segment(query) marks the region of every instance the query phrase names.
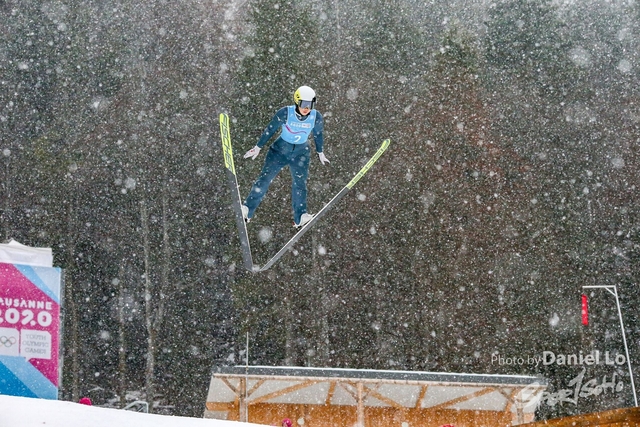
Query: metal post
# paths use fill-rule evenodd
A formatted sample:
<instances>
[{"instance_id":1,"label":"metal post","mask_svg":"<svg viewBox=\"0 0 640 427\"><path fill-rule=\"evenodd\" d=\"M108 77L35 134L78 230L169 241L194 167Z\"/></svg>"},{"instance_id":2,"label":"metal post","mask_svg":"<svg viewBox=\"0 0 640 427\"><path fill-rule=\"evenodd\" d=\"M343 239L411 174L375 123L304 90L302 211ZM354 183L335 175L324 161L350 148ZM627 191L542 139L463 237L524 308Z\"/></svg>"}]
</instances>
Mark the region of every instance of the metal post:
<instances>
[{"instance_id":1,"label":"metal post","mask_svg":"<svg viewBox=\"0 0 640 427\"><path fill-rule=\"evenodd\" d=\"M601 286L583 286L583 289L590 288L601 288L605 289L615 297L616 301L617 307L625 350L630 377L634 400L635 406L638 407L638 403L634 381L634 379L630 360L625 331L619 300L617 291L617 287L614 285L603 285Z\"/></svg>"},{"instance_id":2,"label":"metal post","mask_svg":"<svg viewBox=\"0 0 640 427\"><path fill-rule=\"evenodd\" d=\"M249 333L247 330L246 337L245 370L244 393L244 419L240 420L244 422L249 422L249 415L248 394L247 396L248 390L248 380L249 358Z\"/></svg>"}]
</instances>

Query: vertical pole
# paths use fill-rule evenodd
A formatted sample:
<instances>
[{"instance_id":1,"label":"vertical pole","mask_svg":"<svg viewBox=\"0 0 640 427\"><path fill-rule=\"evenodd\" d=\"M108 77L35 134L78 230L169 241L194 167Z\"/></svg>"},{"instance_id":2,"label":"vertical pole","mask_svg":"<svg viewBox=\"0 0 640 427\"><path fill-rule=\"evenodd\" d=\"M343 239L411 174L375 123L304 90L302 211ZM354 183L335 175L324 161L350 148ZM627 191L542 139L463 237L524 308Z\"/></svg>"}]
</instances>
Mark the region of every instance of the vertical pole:
<instances>
[{"instance_id":1,"label":"vertical pole","mask_svg":"<svg viewBox=\"0 0 640 427\"><path fill-rule=\"evenodd\" d=\"M365 427L364 406L364 402L363 383L358 381L357 386L357 395L358 399L357 406L357 427Z\"/></svg>"},{"instance_id":2,"label":"vertical pole","mask_svg":"<svg viewBox=\"0 0 640 427\"><path fill-rule=\"evenodd\" d=\"M634 399L635 406L638 407L638 403L634 381L634 379L630 360L625 331L619 300L617 292L617 287L613 286L614 291L614 295L616 299L618 313L622 331L625 350L630 377Z\"/></svg>"},{"instance_id":3,"label":"vertical pole","mask_svg":"<svg viewBox=\"0 0 640 427\"><path fill-rule=\"evenodd\" d=\"M247 330L246 335L246 344L245 373L244 388L243 392L244 396L243 403L244 401L244 418L240 421L247 422L249 418L248 407L248 398L247 394L248 386L248 379L249 357L249 333Z\"/></svg>"},{"instance_id":4,"label":"vertical pole","mask_svg":"<svg viewBox=\"0 0 640 427\"><path fill-rule=\"evenodd\" d=\"M12 225L10 221L10 202L11 198L10 185L10 156L11 152L7 147L3 151L3 155L7 158L6 162L4 186L5 194L5 200L3 213L0 217L1 221L0 226L3 226L5 230L4 240L8 240L10 236L10 232ZM74 400L78 400L74 398Z\"/></svg>"},{"instance_id":5,"label":"vertical pole","mask_svg":"<svg viewBox=\"0 0 640 427\"><path fill-rule=\"evenodd\" d=\"M248 375L249 356L249 332L246 332L246 341L245 366L246 366L245 371L246 375Z\"/></svg>"},{"instance_id":6,"label":"vertical pole","mask_svg":"<svg viewBox=\"0 0 640 427\"><path fill-rule=\"evenodd\" d=\"M601 288L605 289L615 297L621 328L623 340L628 367L630 378L633 394L635 407L638 407L638 403L634 380L634 378L630 360L624 325L617 291L617 287L614 285L609 285L605 286L583 286L583 289L590 288Z\"/></svg>"}]
</instances>

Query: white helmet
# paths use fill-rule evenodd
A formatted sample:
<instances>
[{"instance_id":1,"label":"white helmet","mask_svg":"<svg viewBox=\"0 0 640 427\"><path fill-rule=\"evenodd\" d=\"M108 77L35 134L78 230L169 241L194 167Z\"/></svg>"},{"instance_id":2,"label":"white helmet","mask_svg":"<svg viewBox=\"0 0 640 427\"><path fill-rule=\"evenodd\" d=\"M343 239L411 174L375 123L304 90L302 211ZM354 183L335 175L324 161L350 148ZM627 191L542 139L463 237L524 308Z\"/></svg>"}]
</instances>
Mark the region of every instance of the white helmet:
<instances>
[{"instance_id":1,"label":"white helmet","mask_svg":"<svg viewBox=\"0 0 640 427\"><path fill-rule=\"evenodd\" d=\"M315 108L316 100L316 96L315 91L311 88L307 86L301 86L295 91L294 96L294 103L300 108L308 108L312 109Z\"/></svg>"}]
</instances>

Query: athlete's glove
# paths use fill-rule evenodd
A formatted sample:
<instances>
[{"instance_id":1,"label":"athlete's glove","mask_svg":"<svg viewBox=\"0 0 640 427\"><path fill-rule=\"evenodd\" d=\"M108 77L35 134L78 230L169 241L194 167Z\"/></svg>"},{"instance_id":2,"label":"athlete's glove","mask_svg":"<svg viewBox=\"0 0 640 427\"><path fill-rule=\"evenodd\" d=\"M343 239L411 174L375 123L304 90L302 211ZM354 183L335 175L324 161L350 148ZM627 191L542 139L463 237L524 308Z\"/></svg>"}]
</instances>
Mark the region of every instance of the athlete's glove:
<instances>
[{"instance_id":1,"label":"athlete's glove","mask_svg":"<svg viewBox=\"0 0 640 427\"><path fill-rule=\"evenodd\" d=\"M245 159L250 157L252 160L256 158L259 154L261 150L261 148L257 146L255 146L247 152L245 154L243 157Z\"/></svg>"},{"instance_id":2,"label":"athlete's glove","mask_svg":"<svg viewBox=\"0 0 640 427\"><path fill-rule=\"evenodd\" d=\"M324 166L326 163L330 163L328 159L326 157L323 152L319 152L321 153L318 153L319 157L319 159Z\"/></svg>"}]
</instances>

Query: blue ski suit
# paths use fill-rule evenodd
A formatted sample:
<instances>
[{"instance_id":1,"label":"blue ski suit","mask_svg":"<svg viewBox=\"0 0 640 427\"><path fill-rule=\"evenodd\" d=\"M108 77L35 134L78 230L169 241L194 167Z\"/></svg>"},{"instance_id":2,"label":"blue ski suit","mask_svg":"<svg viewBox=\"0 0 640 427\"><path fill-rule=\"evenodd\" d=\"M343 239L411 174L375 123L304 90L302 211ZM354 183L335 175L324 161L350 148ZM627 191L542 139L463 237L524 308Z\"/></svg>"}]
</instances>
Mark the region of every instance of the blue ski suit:
<instances>
[{"instance_id":1,"label":"blue ski suit","mask_svg":"<svg viewBox=\"0 0 640 427\"><path fill-rule=\"evenodd\" d=\"M276 132L282 131L268 150L262 170L244 203L248 208L248 218L251 218L267 192L272 181L285 166L289 166L292 180L292 205L295 224L299 224L302 214L307 213L307 183L310 160L310 151L309 136L313 134L316 152L321 153L323 149L323 116L314 109L306 116L300 116L295 105L281 108L274 116L269 124L263 132L256 146L262 148Z\"/></svg>"}]
</instances>

